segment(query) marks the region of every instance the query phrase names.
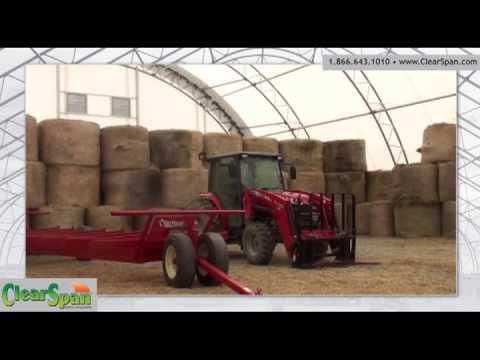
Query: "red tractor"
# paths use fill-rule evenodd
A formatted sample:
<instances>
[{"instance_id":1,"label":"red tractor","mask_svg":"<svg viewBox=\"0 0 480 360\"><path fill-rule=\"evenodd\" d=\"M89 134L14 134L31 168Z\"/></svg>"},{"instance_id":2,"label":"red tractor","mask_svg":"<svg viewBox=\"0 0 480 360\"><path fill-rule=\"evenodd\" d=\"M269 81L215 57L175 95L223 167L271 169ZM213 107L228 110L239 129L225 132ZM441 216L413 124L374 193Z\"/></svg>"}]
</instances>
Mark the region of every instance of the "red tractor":
<instances>
[{"instance_id":1,"label":"red tractor","mask_svg":"<svg viewBox=\"0 0 480 360\"><path fill-rule=\"evenodd\" d=\"M356 244L355 221L355 197L349 194L336 194L310 193L299 190L287 190L282 172L282 158L279 154L248 152L236 152L205 158L204 154L200 157L209 162L209 193L202 193L189 204L187 208L220 209L245 209L244 215L219 215L213 220L198 221L199 232L206 228L223 233L226 243L240 243L248 262L258 265L266 265L271 261L275 246L283 242L293 267L307 267L325 256L333 256L340 261L354 261ZM290 178L296 179L296 168L290 166Z\"/></svg>"}]
</instances>

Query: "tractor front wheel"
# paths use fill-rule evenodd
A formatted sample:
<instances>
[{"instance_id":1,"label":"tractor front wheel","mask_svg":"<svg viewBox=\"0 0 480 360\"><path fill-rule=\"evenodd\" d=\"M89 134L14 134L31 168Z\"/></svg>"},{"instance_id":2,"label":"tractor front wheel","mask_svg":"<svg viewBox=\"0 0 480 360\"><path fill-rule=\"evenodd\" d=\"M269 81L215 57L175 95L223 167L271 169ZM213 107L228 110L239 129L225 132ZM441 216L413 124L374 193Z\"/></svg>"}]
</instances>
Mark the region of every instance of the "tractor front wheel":
<instances>
[{"instance_id":1,"label":"tractor front wheel","mask_svg":"<svg viewBox=\"0 0 480 360\"><path fill-rule=\"evenodd\" d=\"M210 263L225 273L228 273L229 267L229 261L226 243L220 234L207 232L200 237L198 248L198 256L205 258ZM197 265L197 271L196 271L198 280L202 285L211 286L219 285L222 283L214 278L203 269Z\"/></svg>"},{"instance_id":2,"label":"tractor front wheel","mask_svg":"<svg viewBox=\"0 0 480 360\"><path fill-rule=\"evenodd\" d=\"M243 250L247 259L251 264L260 265L266 265L271 261L276 243L276 239L271 228L267 224L259 222L253 222L246 225L243 233L242 240Z\"/></svg>"},{"instance_id":3,"label":"tractor front wheel","mask_svg":"<svg viewBox=\"0 0 480 360\"><path fill-rule=\"evenodd\" d=\"M191 239L186 235L182 233L176 233L174 232L169 235L166 241L162 261L164 275L168 285L178 288L185 288L190 287L193 283L195 275L195 251Z\"/></svg>"}]
</instances>

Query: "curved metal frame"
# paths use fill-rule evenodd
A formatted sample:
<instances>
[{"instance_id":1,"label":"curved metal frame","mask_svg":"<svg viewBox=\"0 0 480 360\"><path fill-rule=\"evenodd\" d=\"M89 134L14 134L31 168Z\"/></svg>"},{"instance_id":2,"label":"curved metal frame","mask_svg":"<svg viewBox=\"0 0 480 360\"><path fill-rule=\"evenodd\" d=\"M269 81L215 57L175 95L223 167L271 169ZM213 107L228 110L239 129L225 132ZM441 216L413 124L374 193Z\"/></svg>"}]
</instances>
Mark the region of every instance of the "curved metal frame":
<instances>
[{"instance_id":1,"label":"curved metal frame","mask_svg":"<svg viewBox=\"0 0 480 360\"><path fill-rule=\"evenodd\" d=\"M290 104L281 93L265 75L262 72L252 65L248 65L262 78L263 83L269 85L272 90L274 94L278 95L283 102L287 109L287 114L282 114L279 107L275 102L275 97L274 100L270 99L260 86L247 77L247 76L237 69L231 65L227 64L228 67L238 75L260 94L269 104L276 112L279 115L283 122L288 128L294 137L297 138L294 127L292 127L288 120L288 113L291 112L295 117L298 123L303 129L305 132L307 137L310 138L309 134L293 108Z\"/></svg>"},{"instance_id":2,"label":"curved metal frame","mask_svg":"<svg viewBox=\"0 0 480 360\"><path fill-rule=\"evenodd\" d=\"M122 65L128 68L136 70L153 77L171 86L185 95L206 111L226 133L231 132L233 128L241 135L252 135L250 130L240 117L213 89L205 90L206 84L203 83L192 74L184 69L180 69L176 66L157 65L136 66L128 65Z\"/></svg>"},{"instance_id":3,"label":"curved metal frame","mask_svg":"<svg viewBox=\"0 0 480 360\"><path fill-rule=\"evenodd\" d=\"M347 71L342 71L360 96L368 108L370 113L375 121L380 132L383 138L393 162L396 166L401 160L402 155L404 162L408 164L408 158L397 130L391 117L381 98L372 83L363 71L360 72L365 82L363 83L368 85L367 94L364 94L360 88L358 83L349 75ZM382 107L381 112L372 108L371 103L368 98L370 90L371 89L376 98L376 102ZM385 113L389 122L387 123L380 122L380 114ZM394 134L398 144L392 143L392 134ZM387 137L385 130L385 128L390 127L390 132ZM393 149L399 149L399 153L396 157Z\"/></svg>"}]
</instances>

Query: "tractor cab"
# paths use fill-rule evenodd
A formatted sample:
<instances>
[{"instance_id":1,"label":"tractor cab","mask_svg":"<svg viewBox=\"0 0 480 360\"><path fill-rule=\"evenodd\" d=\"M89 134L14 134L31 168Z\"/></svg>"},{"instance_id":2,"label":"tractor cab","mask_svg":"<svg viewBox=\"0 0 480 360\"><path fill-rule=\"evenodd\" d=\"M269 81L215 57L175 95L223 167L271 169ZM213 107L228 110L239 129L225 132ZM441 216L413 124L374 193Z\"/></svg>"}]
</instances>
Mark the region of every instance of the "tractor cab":
<instances>
[{"instance_id":1,"label":"tractor cab","mask_svg":"<svg viewBox=\"0 0 480 360\"><path fill-rule=\"evenodd\" d=\"M236 209L241 208L242 193L244 188L260 189L271 191L284 191L286 187L280 166L282 159L281 155L271 153L249 152L238 152L236 153L230 153L209 157L209 180L208 191L216 194L224 207L227 209Z\"/></svg>"}]
</instances>

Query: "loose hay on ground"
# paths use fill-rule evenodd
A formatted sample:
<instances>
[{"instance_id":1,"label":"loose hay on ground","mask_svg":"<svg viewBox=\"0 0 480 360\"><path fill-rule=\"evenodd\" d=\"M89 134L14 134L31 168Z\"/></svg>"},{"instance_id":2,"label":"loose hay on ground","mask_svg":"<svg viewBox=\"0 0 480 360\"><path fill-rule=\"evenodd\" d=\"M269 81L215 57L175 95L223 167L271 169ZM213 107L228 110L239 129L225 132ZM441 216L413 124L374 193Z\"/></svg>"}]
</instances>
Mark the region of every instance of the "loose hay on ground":
<instances>
[{"instance_id":1,"label":"loose hay on ground","mask_svg":"<svg viewBox=\"0 0 480 360\"><path fill-rule=\"evenodd\" d=\"M261 287L266 295L279 294L345 294L454 295L456 290L456 246L454 240L441 238L421 238L413 239L358 237L357 249L358 261L380 262L379 265L362 265L347 267L331 267L325 266L307 270L295 269L291 268L283 246L277 246L271 265L259 267L248 264L237 245L229 245L230 265L230 274L242 283L251 288ZM221 294L226 295L235 294L225 286L215 287L204 287L195 282L192 289L176 289L167 286L163 276L160 262L139 265L102 261L81 262L70 258L56 257L28 256L27 261L27 277L97 277L99 294L106 294L205 295Z\"/></svg>"}]
</instances>

